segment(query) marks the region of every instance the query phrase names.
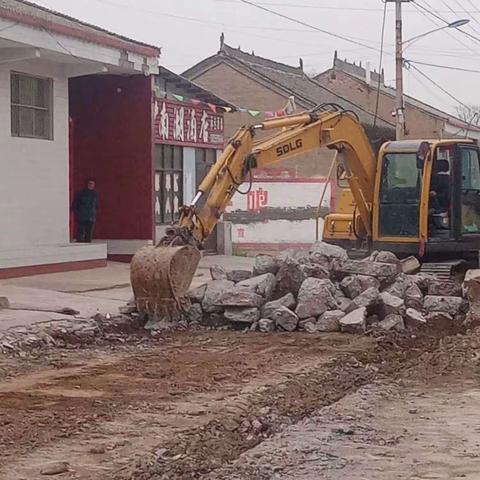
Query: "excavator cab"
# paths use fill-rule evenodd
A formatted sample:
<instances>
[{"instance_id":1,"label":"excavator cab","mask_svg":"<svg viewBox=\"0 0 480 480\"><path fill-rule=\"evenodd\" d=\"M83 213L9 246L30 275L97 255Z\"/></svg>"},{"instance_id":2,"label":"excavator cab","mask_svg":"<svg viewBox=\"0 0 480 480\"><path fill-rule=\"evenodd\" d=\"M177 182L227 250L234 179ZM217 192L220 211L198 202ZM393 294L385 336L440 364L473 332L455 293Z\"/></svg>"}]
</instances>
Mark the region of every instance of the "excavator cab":
<instances>
[{"instance_id":1,"label":"excavator cab","mask_svg":"<svg viewBox=\"0 0 480 480\"><path fill-rule=\"evenodd\" d=\"M326 217L323 239L350 249L362 250L381 249L393 251L401 256L415 255L426 261L457 259L467 260L473 264L477 264L480 245L480 160L479 149L475 141L451 139L447 140L410 140L386 142L379 151L373 201L371 206L372 224L372 234L370 238L365 235L358 235L360 219L354 201L349 222L344 212L341 216L344 227L340 232L337 212Z\"/></svg>"}]
</instances>

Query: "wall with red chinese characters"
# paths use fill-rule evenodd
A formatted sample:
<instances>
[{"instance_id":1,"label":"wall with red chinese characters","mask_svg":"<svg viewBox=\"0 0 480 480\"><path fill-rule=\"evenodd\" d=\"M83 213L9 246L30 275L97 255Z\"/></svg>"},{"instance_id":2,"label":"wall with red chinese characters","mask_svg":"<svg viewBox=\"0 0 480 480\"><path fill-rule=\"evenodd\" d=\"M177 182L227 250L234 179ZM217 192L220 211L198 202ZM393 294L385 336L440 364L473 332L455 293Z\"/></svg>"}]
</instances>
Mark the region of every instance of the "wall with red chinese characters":
<instances>
[{"instance_id":1,"label":"wall with red chinese characters","mask_svg":"<svg viewBox=\"0 0 480 480\"><path fill-rule=\"evenodd\" d=\"M202 104L191 101L189 103L157 98L154 105L154 139L156 143L204 148L223 148L224 140L224 118L223 113L217 113L209 107Z\"/></svg>"},{"instance_id":2,"label":"wall with red chinese characters","mask_svg":"<svg viewBox=\"0 0 480 480\"><path fill-rule=\"evenodd\" d=\"M324 178L315 178L295 177L291 172L278 170L267 172L258 172L249 191L246 183L240 189L249 192L245 195L238 195L234 196L227 210L225 219L232 222L232 238L235 250L273 251L287 248L307 246L316 240L316 226L315 215L321 198L323 195L322 208L324 214L333 206L335 194L335 184ZM322 229L322 222L320 222L320 233Z\"/></svg>"}]
</instances>

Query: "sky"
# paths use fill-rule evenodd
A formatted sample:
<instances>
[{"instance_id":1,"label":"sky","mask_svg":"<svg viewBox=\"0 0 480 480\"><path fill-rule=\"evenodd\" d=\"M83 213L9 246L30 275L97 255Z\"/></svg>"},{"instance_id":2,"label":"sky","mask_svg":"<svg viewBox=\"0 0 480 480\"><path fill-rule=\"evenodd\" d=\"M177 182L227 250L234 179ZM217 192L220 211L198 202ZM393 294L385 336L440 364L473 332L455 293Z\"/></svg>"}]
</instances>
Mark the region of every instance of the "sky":
<instances>
[{"instance_id":1,"label":"sky","mask_svg":"<svg viewBox=\"0 0 480 480\"><path fill-rule=\"evenodd\" d=\"M260 9L239 0L29 0L45 7L53 9L134 39L162 47L161 64L177 73L181 73L196 63L218 51L220 34L224 31L226 43L257 55L298 66L299 58L303 58L305 71L318 73L331 67L335 49L341 58L368 64L379 70L384 3L380 0L248 0L256 4L309 25L302 25ZM403 56L409 60L443 66L448 69L416 64L405 71L405 91L416 98L454 114L459 104L480 105L480 0L417 0L413 3L403 3L404 22L403 27L404 41L459 19L467 19L471 22L462 28L466 33L450 28L431 33L408 45ZM394 4L388 2L385 20L384 51L382 66L385 70L386 83L393 86L395 76L394 53L395 31ZM477 71L471 72L452 70L451 67Z\"/></svg>"}]
</instances>

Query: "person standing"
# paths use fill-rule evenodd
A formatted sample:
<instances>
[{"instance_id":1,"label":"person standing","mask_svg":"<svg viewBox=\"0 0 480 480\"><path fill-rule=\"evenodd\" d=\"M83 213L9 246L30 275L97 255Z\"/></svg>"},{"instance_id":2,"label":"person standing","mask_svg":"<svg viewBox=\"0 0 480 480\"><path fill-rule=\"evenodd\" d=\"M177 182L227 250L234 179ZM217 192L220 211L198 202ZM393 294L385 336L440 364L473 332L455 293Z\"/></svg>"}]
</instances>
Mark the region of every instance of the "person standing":
<instances>
[{"instance_id":1,"label":"person standing","mask_svg":"<svg viewBox=\"0 0 480 480\"><path fill-rule=\"evenodd\" d=\"M86 183L86 187L77 193L73 205L73 209L76 218L77 230L76 238L77 242L86 243L91 243L96 219L98 204L98 195L95 189L95 179L88 179Z\"/></svg>"}]
</instances>

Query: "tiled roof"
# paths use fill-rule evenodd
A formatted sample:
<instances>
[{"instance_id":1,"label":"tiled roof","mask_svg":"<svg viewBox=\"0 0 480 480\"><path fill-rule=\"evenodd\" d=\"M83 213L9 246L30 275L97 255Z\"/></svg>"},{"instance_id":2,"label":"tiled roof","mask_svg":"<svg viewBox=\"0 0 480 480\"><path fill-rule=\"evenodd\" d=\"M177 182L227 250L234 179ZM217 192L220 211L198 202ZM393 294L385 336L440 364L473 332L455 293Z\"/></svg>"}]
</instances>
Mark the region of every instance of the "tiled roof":
<instances>
[{"instance_id":1,"label":"tiled roof","mask_svg":"<svg viewBox=\"0 0 480 480\"><path fill-rule=\"evenodd\" d=\"M11 20L15 22L28 25L37 28L44 29L68 36L82 39L89 42L126 50L148 56L158 57L160 54L160 48L133 40L79 20L64 14L43 7L25 0L0 0L0 18Z\"/></svg>"},{"instance_id":2,"label":"tiled roof","mask_svg":"<svg viewBox=\"0 0 480 480\"><path fill-rule=\"evenodd\" d=\"M180 89L184 90L197 99L205 103L210 103L221 106L233 108L234 109L238 107L216 95L210 91L200 86L184 77L173 72L162 66L159 66L159 73L157 77L167 81Z\"/></svg>"},{"instance_id":3,"label":"tiled roof","mask_svg":"<svg viewBox=\"0 0 480 480\"><path fill-rule=\"evenodd\" d=\"M445 121L447 121L451 124L460 128L464 128L471 131L480 131L480 127L475 125L471 125L455 116L441 110L409 95L404 94L404 97L406 104L423 111L427 114ZM356 75L348 69L341 68L341 65L337 62L335 65L335 70L338 72L339 70L344 74L350 77L356 81L364 85L367 85L366 80L359 75ZM396 89L381 83L381 91L385 94L391 97L395 97L396 93ZM315 77L317 79L322 77L334 70L334 69L330 69L321 73Z\"/></svg>"},{"instance_id":4,"label":"tiled roof","mask_svg":"<svg viewBox=\"0 0 480 480\"><path fill-rule=\"evenodd\" d=\"M231 62L235 65L266 81L273 86L277 86L288 94L295 96L298 103L310 108L326 103L334 103L345 109L355 112L364 124L372 125L374 121L374 114L367 111L335 93L306 75L300 67L295 67L260 57L254 54L249 54L239 49L223 44L218 54L207 58L182 74L188 78L193 78L202 71L217 63L226 62ZM386 129L394 128L393 124L381 119L377 119L377 126Z\"/></svg>"},{"instance_id":5,"label":"tiled roof","mask_svg":"<svg viewBox=\"0 0 480 480\"><path fill-rule=\"evenodd\" d=\"M261 67L270 68L288 73L299 74L303 73L301 67L295 67L258 56L253 53L251 54L243 51L239 48L234 48L227 45L223 44L221 49L219 53L223 53L228 56L233 57L245 62Z\"/></svg>"}]
</instances>

